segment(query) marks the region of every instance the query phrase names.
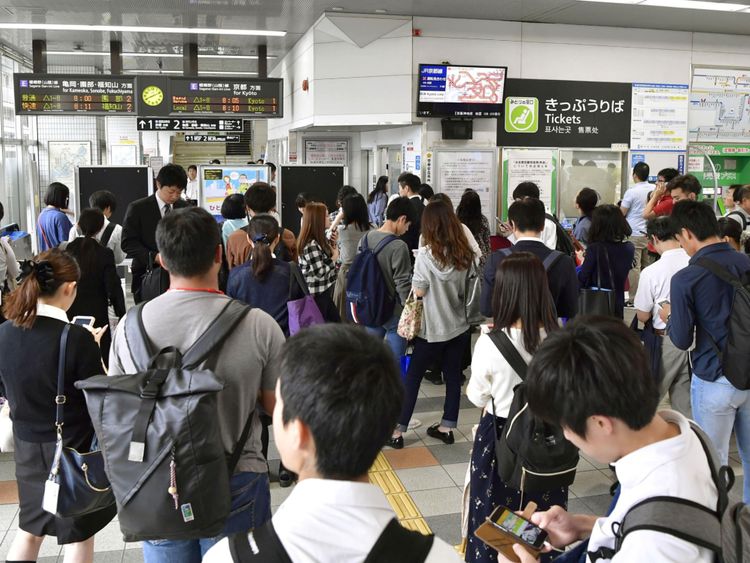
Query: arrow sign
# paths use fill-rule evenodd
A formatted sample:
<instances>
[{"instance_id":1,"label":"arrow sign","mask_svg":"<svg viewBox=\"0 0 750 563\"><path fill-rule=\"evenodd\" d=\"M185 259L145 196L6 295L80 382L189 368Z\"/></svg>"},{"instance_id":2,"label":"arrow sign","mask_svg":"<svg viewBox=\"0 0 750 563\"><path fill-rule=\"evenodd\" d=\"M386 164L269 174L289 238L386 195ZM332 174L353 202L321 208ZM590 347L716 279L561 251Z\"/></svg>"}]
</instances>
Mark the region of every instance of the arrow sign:
<instances>
[{"instance_id":1,"label":"arrow sign","mask_svg":"<svg viewBox=\"0 0 750 563\"><path fill-rule=\"evenodd\" d=\"M139 117L137 124L137 131L185 131L208 132L224 131L239 132L243 132L244 128L243 119L194 118L173 118Z\"/></svg>"}]
</instances>

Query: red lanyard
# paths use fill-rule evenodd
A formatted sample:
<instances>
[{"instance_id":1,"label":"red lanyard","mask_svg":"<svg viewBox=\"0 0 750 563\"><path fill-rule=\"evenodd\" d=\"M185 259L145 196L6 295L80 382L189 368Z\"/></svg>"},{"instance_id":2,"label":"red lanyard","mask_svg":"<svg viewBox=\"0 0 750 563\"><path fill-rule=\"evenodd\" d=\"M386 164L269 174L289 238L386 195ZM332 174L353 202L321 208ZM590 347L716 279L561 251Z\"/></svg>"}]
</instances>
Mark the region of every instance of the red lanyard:
<instances>
[{"instance_id":1,"label":"red lanyard","mask_svg":"<svg viewBox=\"0 0 750 563\"><path fill-rule=\"evenodd\" d=\"M224 292L216 289L210 288L184 288L176 287L174 288L170 288L169 291L176 291L199 292L203 292L224 295Z\"/></svg>"}]
</instances>

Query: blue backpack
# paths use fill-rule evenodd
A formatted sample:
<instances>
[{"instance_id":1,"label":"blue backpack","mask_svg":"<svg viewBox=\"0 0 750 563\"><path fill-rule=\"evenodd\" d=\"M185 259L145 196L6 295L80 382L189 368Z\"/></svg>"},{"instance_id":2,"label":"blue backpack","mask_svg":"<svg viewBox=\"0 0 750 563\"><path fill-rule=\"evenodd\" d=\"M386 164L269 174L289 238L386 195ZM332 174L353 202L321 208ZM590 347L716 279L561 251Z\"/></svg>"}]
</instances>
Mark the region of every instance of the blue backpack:
<instances>
[{"instance_id":1,"label":"blue backpack","mask_svg":"<svg viewBox=\"0 0 750 563\"><path fill-rule=\"evenodd\" d=\"M396 302L395 292L391 294L378 261L377 256L387 244L399 238L394 235L390 235L383 239L374 249L370 250L366 234L361 241L361 250L355 258L347 275L347 282L346 297L348 317L354 323L372 327L381 326L392 317Z\"/></svg>"}]
</instances>

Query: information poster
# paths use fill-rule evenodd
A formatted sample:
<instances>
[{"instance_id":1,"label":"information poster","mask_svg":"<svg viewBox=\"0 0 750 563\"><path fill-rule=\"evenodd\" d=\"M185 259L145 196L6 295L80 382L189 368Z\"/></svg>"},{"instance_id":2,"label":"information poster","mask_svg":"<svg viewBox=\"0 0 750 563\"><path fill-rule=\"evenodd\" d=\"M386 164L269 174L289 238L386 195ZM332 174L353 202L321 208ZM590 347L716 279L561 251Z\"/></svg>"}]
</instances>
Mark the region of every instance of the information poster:
<instances>
[{"instance_id":1,"label":"information poster","mask_svg":"<svg viewBox=\"0 0 750 563\"><path fill-rule=\"evenodd\" d=\"M532 182L539 186L540 192L540 198L548 212L555 213L557 204L556 195L556 151L549 149L532 150L514 149L504 149L503 154L503 183L504 193L502 215L504 221L507 217L507 209L513 202L512 193L516 186L523 182Z\"/></svg>"},{"instance_id":2,"label":"information poster","mask_svg":"<svg viewBox=\"0 0 750 563\"><path fill-rule=\"evenodd\" d=\"M740 69L701 67L694 67L693 70L689 109L690 128L689 139L693 142L720 143L746 143L750 136L750 69Z\"/></svg>"},{"instance_id":3,"label":"information poster","mask_svg":"<svg viewBox=\"0 0 750 563\"><path fill-rule=\"evenodd\" d=\"M349 154L349 140L325 140L305 139L305 164L327 164L348 166Z\"/></svg>"},{"instance_id":4,"label":"information poster","mask_svg":"<svg viewBox=\"0 0 750 563\"><path fill-rule=\"evenodd\" d=\"M653 84L635 83L632 89L631 150L646 151L684 151L687 145L689 96L687 84Z\"/></svg>"},{"instance_id":5,"label":"information poster","mask_svg":"<svg viewBox=\"0 0 750 563\"><path fill-rule=\"evenodd\" d=\"M451 151L438 149L435 153L435 192L444 193L450 197L455 207L459 204L465 189L470 188L474 190L479 194L482 205L482 212L490 219L494 213L495 200L493 196L496 192L497 178L496 151L492 150L477 150Z\"/></svg>"},{"instance_id":6,"label":"information poster","mask_svg":"<svg viewBox=\"0 0 750 563\"><path fill-rule=\"evenodd\" d=\"M66 185L73 191L75 186L76 171L78 167L92 164L91 145L90 141L49 141L48 146L49 168L49 182L60 182Z\"/></svg>"},{"instance_id":7,"label":"information poster","mask_svg":"<svg viewBox=\"0 0 750 563\"><path fill-rule=\"evenodd\" d=\"M201 206L206 209L218 220L222 221L221 210L224 199L228 196L234 194L244 194L254 182L268 182L268 167L260 165L254 166L248 166L201 166L199 172L201 180Z\"/></svg>"}]
</instances>

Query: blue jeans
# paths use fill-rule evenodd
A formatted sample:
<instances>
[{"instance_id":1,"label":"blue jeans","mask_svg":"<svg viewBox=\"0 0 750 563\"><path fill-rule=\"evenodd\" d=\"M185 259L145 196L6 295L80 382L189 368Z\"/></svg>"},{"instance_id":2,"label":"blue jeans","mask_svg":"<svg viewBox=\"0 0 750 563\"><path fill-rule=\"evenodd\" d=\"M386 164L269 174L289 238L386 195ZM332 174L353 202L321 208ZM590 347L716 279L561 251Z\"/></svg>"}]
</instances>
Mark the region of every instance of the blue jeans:
<instances>
[{"instance_id":1,"label":"blue jeans","mask_svg":"<svg viewBox=\"0 0 750 563\"><path fill-rule=\"evenodd\" d=\"M430 343L421 338L415 338L415 344L405 382L406 393L399 421L399 428L402 432L406 432L416 404L418 393L423 376L436 357L442 357L441 367L445 381L446 395L444 403L443 417L440 424L448 428L456 428L460 408L462 363L463 355L470 339L470 332L468 331L448 341Z\"/></svg>"},{"instance_id":2,"label":"blue jeans","mask_svg":"<svg viewBox=\"0 0 750 563\"><path fill-rule=\"evenodd\" d=\"M206 552L216 543L226 536L241 532L245 532L260 526L271 519L269 482L267 473L242 472L234 475L230 484L232 497L230 513L221 534L215 537L190 540L152 540L143 542L144 563L200 563Z\"/></svg>"},{"instance_id":3,"label":"blue jeans","mask_svg":"<svg viewBox=\"0 0 750 563\"><path fill-rule=\"evenodd\" d=\"M730 438L733 428L736 433L738 448L744 471L743 501L750 502L750 391L738 390L723 376L713 382L703 380L693 375L691 385L691 403L694 419L711 439L718 452L722 463L727 465Z\"/></svg>"},{"instance_id":4,"label":"blue jeans","mask_svg":"<svg viewBox=\"0 0 750 563\"><path fill-rule=\"evenodd\" d=\"M379 327L365 327L369 333L382 339L385 337L386 342L395 357L398 368L400 373L400 359L405 353L407 345L407 341L402 337L397 334L397 329L400 318L400 311L399 314L394 314L392 318L386 323Z\"/></svg>"}]
</instances>

